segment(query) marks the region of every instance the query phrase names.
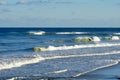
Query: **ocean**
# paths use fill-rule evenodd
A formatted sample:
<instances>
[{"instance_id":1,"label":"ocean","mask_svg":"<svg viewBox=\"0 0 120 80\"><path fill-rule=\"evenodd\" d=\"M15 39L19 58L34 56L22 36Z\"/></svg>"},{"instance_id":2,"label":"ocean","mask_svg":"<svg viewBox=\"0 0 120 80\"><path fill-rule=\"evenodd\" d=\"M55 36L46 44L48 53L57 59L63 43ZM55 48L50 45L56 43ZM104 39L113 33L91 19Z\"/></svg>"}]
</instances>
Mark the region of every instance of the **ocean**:
<instances>
[{"instance_id":1,"label":"ocean","mask_svg":"<svg viewBox=\"0 0 120 80\"><path fill-rule=\"evenodd\" d=\"M94 80L90 77L92 76L87 76L86 74L96 71L100 69L108 68L111 66L117 65L119 63L120 59L120 28L0 28L0 80ZM110 79L110 75L106 77L102 78L101 77L95 78L94 79L95 80L118 80L116 79Z\"/></svg>"}]
</instances>

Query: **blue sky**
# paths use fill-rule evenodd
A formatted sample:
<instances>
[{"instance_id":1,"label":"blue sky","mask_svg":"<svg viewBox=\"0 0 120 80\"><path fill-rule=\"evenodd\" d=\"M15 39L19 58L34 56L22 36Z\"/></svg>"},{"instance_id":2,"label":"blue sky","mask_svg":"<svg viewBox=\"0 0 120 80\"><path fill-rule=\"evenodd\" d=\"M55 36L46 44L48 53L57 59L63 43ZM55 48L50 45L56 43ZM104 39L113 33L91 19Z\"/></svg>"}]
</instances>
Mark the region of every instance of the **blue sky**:
<instances>
[{"instance_id":1,"label":"blue sky","mask_svg":"<svg viewBox=\"0 0 120 80\"><path fill-rule=\"evenodd\" d=\"M0 27L120 27L120 0L0 0Z\"/></svg>"}]
</instances>

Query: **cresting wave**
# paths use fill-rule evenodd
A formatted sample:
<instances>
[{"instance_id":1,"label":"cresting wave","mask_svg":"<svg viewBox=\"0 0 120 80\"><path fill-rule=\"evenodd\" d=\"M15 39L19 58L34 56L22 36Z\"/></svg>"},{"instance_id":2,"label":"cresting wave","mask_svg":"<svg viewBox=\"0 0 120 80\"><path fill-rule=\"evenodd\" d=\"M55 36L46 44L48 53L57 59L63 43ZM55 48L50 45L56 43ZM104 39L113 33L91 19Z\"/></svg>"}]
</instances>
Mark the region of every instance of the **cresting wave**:
<instances>
[{"instance_id":1,"label":"cresting wave","mask_svg":"<svg viewBox=\"0 0 120 80\"><path fill-rule=\"evenodd\" d=\"M33 57L26 57L26 58L23 58L21 57L21 58L18 57L18 58L10 58L10 59L5 59L5 58L3 60L1 59L1 61L0 61L0 70L3 70L3 69L10 69L10 68L14 68L14 67L20 67L24 65L27 65L27 64L33 64L33 63L37 63L45 59L44 58L40 56L34 57L34 56ZM4 60L5 59L5 60Z\"/></svg>"},{"instance_id":2,"label":"cresting wave","mask_svg":"<svg viewBox=\"0 0 120 80\"><path fill-rule=\"evenodd\" d=\"M50 51L59 50L63 50L74 49L83 48L87 48L100 47L105 47L116 46L120 46L120 43L114 43L116 44L108 43L101 43L97 44L93 44L81 45L67 46L61 46L57 47L53 46L50 46L46 48L47 47L35 47L33 48L35 52L44 51Z\"/></svg>"},{"instance_id":3,"label":"cresting wave","mask_svg":"<svg viewBox=\"0 0 120 80\"><path fill-rule=\"evenodd\" d=\"M27 34L36 35L42 35L46 33L45 31L30 31L26 33L29 33Z\"/></svg>"},{"instance_id":4,"label":"cresting wave","mask_svg":"<svg viewBox=\"0 0 120 80\"><path fill-rule=\"evenodd\" d=\"M76 43L77 42L87 42L91 41L98 42L102 40L98 37L96 36L92 36L94 37L78 37L74 39Z\"/></svg>"},{"instance_id":5,"label":"cresting wave","mask_svg":"<svg viewBox=\"0 0 120 80\"><path fill-rule=\"evenodd\" d=\"M51 32L39 31L31 31L27 32L28 34L37 35L42 35L47 33L48 35L48 33L51 34L66 34L64 35L71 34L86 34L88 32Z\"/></svg>"},{"instance_id":6,"label":"cresting wave","mask_svg":"<svg viewBox=\"0 0 120 80\"><path fill-rule=\"evenodd\" d=\"M56 34L86 34L88 32L56 32Z\"/></svg>"}]
</instances>

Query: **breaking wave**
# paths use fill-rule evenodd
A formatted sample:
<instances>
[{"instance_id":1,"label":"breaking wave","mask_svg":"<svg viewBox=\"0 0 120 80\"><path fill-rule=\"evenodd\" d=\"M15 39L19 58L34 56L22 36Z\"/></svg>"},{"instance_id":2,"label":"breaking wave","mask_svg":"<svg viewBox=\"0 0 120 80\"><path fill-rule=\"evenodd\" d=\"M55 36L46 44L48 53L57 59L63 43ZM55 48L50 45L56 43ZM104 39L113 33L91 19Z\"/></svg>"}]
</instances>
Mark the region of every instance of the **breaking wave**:
<instances>
[{"instance_id":1,"label":"breaking wave","mask_svg":"<svg viewBox=\"0 0 120 80\"><path fill-rule=\"evenodd\" d=\"M56 34L86 34L88 32L56 32Z\"/></svg>"},{"instance_id":2,"label":"breaking wave","mask_svg":"<svg viewBox=\"0 0 120 80\"><path fill-rule=\"evenodd\" d=\"M68 69L64 69L58 70L56 72L56 70L52 72L42 73L45 75L41 75L44 76L46 76L42 78L41 76L39 73L37 76L37 74L33 76L29 76L25 77L25 76L18 77L14 77L10 79L6 79L9 80L14 80L15 79L24 80L22 79L27 80L31 79L36 80L38 79L45 80L51 79L54 78L52 79L57 78L55 79L59 78L57 79L63 78L67 78L65 79L70 78L72 78L70 79L77 77L78 77L89 72L94 71L98 69L99 69L112 66L118 64L118 61L112 60L98 60L94 61L90 61L81 63L80 62L76 64L76 62L72 62L68 63L64 62L63 63L59 63L57 64L56 62L56 66L64 64L62 65L66 65L63 67ZM75 67L76 65L80 65L80 67ZM88 63L91 63L91 65L89 64L88 66ZM68 65L69 63L69 67ZM54 70L54 67L53 68Z\"/></svg>"},{"instance_id":3,"label":"breaking wave","mask_svg":"<svg viewBox=\"0 0 120 80\"><path fill-rule=\"evenodd\" d=\"M12 57L14 58L2 58L0 62L0 70L13 68L16 67L20 67L24 65L30 64L37 63L43 60L44 60L44 58L40 56L36 56L38 57L34 56L31 57L31 56L26 57L28 56L24 57L19 58L21 57L16 58Z\"/></svg>"},{"instance_id":4,"label":"breaking wave","mask_svg":"<svg viewBox=\"0 0 120 80\"><path fill-rule=\"evenodd\" d=\"M34 47L34 51L49 51L62 50L74 49L83 48L87 48L100 47L107 47L116 46L120 46L120 43L113 43L115 44L111 43L101 43L97 44L90 44L84 45L80 45L66 46L61 46L57 47L53 46L48 46L47 48L45 47Z\"/></svg>"},{"instance_id":5,"label":"breaking wave","mask_svg":"<svg viewBox=\"0 0 120 80\"><path fill-rule=\"evenodd\" d=\"M43 35L47 32L43 31L30 31L26 33L29 33L27 34L36 35Z\"/></svg>"}]
</instances>

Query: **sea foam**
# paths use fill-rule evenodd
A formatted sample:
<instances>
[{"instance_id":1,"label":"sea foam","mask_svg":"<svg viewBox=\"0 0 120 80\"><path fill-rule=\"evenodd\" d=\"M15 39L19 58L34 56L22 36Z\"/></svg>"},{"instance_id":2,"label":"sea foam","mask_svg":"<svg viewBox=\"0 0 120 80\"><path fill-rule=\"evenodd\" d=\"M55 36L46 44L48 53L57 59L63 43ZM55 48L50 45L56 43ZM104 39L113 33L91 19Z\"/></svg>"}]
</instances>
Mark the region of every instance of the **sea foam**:
<instances>
[{"instance_id":1,"label":"sea foam","mask_svg":"<svg viewBox=\"0 0 120 80\"><path fill-rule=\"evenodd\" d=\"M55 34L85 34L87 32L58 32Z\"/></svg>"},{"instance_id":2,"label":"sea foam","mask_svg":"<svg viewBox=\"0 0 120 80\"><path fill-rule=\"evenodd\" d=\"M98 44L90 44L84 45L80 45L66 46L67 45L63 46L59 46L57 47L53 46L49 46L43 50L40 49L40 51L49 51L60 50L64 50L73 49L84 48L88 48L101 47L105 47L116 46L120 46L120 43L113 43L115 44L111 43L102 43ZM38 47L36 48L40 48L42 47Z\"/></svg>"},{"instance_id":3,"label":"sea foam","mask_svg":"<svg viewBox=\"0 0 120 80\"><path fill-rule=\"evenodd\" d=\"M26 57L22 58L24 57L13 58L15 57L11 58L2 58L0 62L0 70L13 68L16 67L20 67L24 65L30 64L37 63L43 60L44 60L44 58L40 56L36 57Z\"/></svg>"},{"instance_id":4,"label":"sea foam","mask_svg":"<svg viewBox=\"0 0 120 80\"><path fill-rule=\"evenodd\" d=\"M46 33L45 31L31 31L26 33L29 33L27 34L38 35L42 35Z\"/></svg>"}]
</instances>

